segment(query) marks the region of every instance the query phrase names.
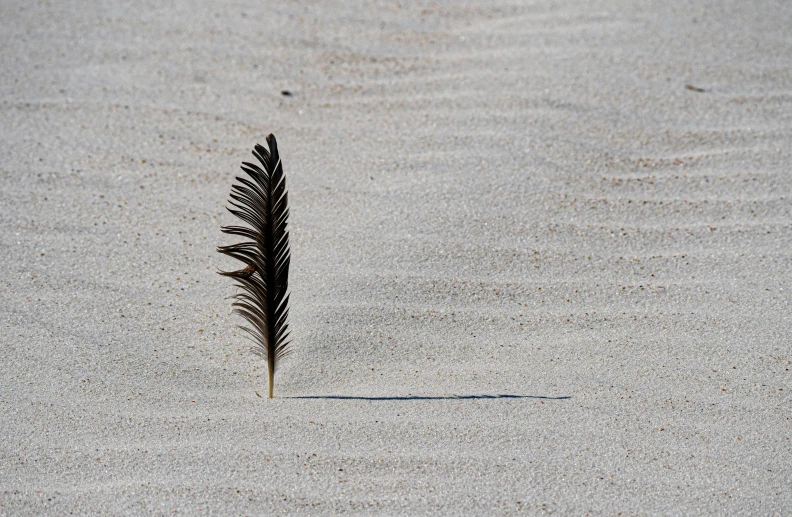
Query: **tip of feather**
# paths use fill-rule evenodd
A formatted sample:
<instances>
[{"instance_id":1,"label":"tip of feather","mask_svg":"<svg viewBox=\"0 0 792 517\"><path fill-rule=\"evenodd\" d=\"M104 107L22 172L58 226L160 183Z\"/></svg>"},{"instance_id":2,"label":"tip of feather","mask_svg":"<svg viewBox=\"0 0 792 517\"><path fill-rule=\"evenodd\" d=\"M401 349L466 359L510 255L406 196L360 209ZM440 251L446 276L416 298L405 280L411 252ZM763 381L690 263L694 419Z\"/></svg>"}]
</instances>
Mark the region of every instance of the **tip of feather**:
<instances>
[{"instance_id":1,"label":"tip of feather","mask_svg":"<svg viewBox=\"0 0 792 517\"><path fill-rule=\"evenodd\" d=\"M263 163L273 154L277 155L277 143L274 134L270 133L266 138L267 146L268 144L269 150L260 144L255 144L253 154Z\"/></svg>"},{"instance_id":2,"label":"tip of feather","mask_svg":"<svg viewBox=\"0 0 792 517\"><path fill-rule=\"evenodd\" d=\"M275 154L276 152L277 154L277 143L274 134L270 133L266 138L266 141L269 147L271 153Z\"/></svg>"}]
</instances>

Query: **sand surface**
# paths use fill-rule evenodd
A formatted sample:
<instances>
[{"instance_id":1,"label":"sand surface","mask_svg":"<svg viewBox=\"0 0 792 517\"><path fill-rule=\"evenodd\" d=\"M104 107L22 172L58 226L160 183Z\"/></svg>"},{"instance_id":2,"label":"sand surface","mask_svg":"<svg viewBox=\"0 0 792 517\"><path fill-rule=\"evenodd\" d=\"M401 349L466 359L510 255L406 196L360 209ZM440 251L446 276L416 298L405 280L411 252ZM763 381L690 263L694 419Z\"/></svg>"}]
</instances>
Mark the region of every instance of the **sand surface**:
<instances>
[{"instance_id":1,"label":"sand surface","mask_svg":"<svg viewBox=\"0 0 792 517\"><path fill-rule=\"evenodd\" d=\"M4 2L0 14L0 271L0 515L194 515L339 514L780 515L792 513L791 307L792 271L792 3L784 1L586 2L229 2L166 2ZM270 131L278 137L291 194L293 355L278 370L275 400L265 399L266 367L248 351L227 298L235 291L215 270L234 265L214 247L231 242L218 228L234 220L223 208L240 163Z\"/></svg>"}]
</instances>

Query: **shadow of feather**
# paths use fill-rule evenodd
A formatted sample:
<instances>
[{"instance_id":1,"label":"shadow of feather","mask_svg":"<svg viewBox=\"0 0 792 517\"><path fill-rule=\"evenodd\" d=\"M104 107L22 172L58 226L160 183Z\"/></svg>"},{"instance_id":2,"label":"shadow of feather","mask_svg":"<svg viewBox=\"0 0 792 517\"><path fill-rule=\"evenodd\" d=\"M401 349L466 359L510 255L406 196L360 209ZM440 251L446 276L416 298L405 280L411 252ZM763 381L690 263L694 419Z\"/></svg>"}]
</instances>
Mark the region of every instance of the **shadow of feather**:
<instances>
[{"instance_id":1,"label":"shadow of feather","mask_svg":"<svg viewBox=\"0 0 792 517\"><path fill-rule=\"evenodd\" d=\"M495 395L461 395L439 396L403 396L381 397L349 396L336 395L318 396L302 396L284 397L282 398L301 399L317 399L340 400L358 400L381 401L396 401L419 400L449 400L492 399L530 399L553 400L564 400L571 399L571 396L551 397L546 396L526 395L499 394Z\"/></svg>"}]
</instances>

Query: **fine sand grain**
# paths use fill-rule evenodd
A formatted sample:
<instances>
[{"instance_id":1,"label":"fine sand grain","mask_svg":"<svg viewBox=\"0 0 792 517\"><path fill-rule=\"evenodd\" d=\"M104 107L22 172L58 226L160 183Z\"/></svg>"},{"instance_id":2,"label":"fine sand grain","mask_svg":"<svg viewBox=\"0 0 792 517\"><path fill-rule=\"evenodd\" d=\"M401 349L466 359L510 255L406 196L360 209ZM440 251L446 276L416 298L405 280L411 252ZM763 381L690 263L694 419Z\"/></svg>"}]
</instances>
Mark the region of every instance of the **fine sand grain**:
<instances>
[{"instance_id":1,"label":"fine sand grain","mask_svg":"<svg viewBox=\"0 0 792 517\"><path fill-rule=\"evenodd\" d=\"M203 515L332 514L787 515L792 513L791 303L792 278L792 3L786 1L402 2L175 2L4 2L0 12L0 270L0 515ZM234 220L223 208L239 164L270 131L278 137L291 194L293 354L277 371L275 400L267 400L265 364L249 353L227 299L235 290L215 272L234 263L214 250L229 241L218 229Z\"/></svg>"}]
</instances>

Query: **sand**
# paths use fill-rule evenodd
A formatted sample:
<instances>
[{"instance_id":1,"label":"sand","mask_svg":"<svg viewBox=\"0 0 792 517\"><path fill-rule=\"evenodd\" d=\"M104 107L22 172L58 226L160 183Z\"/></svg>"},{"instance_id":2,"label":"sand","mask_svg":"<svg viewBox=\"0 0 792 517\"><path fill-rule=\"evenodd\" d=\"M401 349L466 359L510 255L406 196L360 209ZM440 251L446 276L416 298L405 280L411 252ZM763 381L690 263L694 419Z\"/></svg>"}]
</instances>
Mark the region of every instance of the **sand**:
<instances>
[{"instance_id":1,"label":"sand","mask_svg":"<svg viewBox=\"0 0 792 517\"><path fill-rule=\"evenodd\" d=\"M0 269L4 272L0 300L0 515L203 515L340 514L779 515L792 513L791 319L792 4L783 1L663 2L321 2L142 2L130 7L120 2L5 2L0 14L4 50L0 54ZM214 249L233 240L218 231L234 219L223 208L240 163L270 131L278 137L291 196L293 355L278 367L275 400L266 399L266 366L249 352L227 298L235 291L216 271L234 264Z\"/></svg>"}]
</instances>

